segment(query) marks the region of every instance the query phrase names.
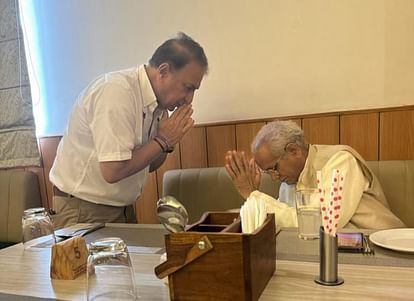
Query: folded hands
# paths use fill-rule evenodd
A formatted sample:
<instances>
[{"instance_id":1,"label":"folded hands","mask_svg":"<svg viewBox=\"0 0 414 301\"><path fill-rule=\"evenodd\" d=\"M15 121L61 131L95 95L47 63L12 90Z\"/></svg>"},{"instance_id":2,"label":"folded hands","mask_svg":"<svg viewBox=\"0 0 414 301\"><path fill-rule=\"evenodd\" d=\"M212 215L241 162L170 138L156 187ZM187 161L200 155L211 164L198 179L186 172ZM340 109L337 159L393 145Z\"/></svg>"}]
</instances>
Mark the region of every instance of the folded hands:
<instances>
[{"instance_id":1,"label":"folded hands","mask_svg":"<svg viewBox=\"0 0 414 301\"><path fill-rule=\"evenodd\" d=\"M243 198L246 200L253 191L258 189L260 182L261 174L253 158L248 160L244 152L238 152L233 150L226 153L225 160L226 162L225 167L235 186L238 191Z\"/></svg>"}]
</instances>

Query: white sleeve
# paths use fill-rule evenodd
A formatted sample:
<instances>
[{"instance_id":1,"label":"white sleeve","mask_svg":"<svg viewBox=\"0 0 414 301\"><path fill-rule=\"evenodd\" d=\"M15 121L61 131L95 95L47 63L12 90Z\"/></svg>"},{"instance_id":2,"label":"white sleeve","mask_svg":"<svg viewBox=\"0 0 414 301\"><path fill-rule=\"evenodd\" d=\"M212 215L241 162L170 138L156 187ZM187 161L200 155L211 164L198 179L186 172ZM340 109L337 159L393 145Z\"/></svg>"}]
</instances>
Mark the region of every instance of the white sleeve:
<instances>
[{"instance_id":1,"label":"white sleeve","mask_svg":"<svg viewBox=\"0 0 414 301\"><path fill-rule=\"evenodd\" d=\"M296 209L288 206L287 204L281 202L266 194L256 190L251 193L248 199L261 200L265 202L266 208L266 213L274 213L275 217L276 225L280 227L297 227L297 220Z\"/></svg>"},{"instance_id":2,"label":"white sleeve","mask_svg":"<svg viewBox=\"0 0 414 301\"><path fill-rule=\"evenodd\" d=\"M346 151L340 151L332 157L324 166L321 171L323 189L325 190L325 199L329 201L329 195L332 178L332 172L337 169L344 175L342 201L338 228L343 228L350 220L358 207L363 193L367 188L369 184L367 179L365 178L361 169L357 161L353 155Z\"/></svg>"},{"instance_id":3,"label":"white sleeve","mask_svg":"<svg viewBox=\"0 0 414 301\"><path fill-rule=\"evenodd\" d=\"M128 89L116 84L106 84L95 96L91 115L90 126L95 146L95 150L99 161L112 161L127 160L131 158L134 147L134 142L136 138L136 130L142 123L142 116L136 116L133 97Z\"/></svg>"}]
</instances>

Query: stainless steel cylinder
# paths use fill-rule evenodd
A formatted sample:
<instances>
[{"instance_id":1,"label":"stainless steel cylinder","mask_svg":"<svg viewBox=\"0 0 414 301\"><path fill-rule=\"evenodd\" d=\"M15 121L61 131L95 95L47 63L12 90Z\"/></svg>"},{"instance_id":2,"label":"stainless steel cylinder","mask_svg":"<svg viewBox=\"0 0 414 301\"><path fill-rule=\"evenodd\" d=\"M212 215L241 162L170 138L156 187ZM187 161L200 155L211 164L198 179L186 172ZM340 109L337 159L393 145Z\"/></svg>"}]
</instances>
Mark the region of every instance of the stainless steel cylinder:
<instances>
[{"instance_id":1,"label":"stainless steel cylinder","mask_svg":"<svg viewBox=\"0 0 414 301\"><path fill-rule=\"evenodd\" d=\"M344 281L342 278L338 277L338 247L337 236L332 236L324 232L323 227L320 227L319 234L320 232L320 269L319 276L314 280L318 283L324 285L338 285L343 283Z\"/></svg>"}]
</instances>

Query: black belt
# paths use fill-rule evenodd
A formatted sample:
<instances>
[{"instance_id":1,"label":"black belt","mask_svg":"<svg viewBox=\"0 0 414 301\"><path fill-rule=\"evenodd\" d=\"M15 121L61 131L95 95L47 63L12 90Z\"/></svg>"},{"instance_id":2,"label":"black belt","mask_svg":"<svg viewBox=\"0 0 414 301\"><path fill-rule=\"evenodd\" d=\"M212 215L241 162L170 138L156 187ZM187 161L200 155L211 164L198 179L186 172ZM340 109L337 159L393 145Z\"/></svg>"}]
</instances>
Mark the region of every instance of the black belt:
<instances>
[{"instance_id":1,"label":"black belt","mask_svg":"<svg viewBox=\"0 0 414 301\"><path fill-rule=\"evenodd\" d=\"M53 194L54 196L67 197L73 197L72 195L64 192L59 189L58 187L54 186L53 187Z\"/></svg>"}]
</instances>

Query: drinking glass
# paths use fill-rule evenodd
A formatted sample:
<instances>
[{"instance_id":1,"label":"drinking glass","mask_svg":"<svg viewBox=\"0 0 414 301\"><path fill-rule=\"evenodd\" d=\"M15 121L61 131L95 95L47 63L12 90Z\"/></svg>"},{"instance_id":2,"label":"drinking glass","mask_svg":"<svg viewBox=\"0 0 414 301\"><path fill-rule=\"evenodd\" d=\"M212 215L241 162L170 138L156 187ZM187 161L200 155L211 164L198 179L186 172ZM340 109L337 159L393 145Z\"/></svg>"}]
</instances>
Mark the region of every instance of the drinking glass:
<instances>
[{"instance_id":1,"label":"drinking glass","mask_svg":"<svg viewBox=\"0 0 414 301\"><path fill-rule=\"evenodd\" d=\"M48 240L52 240L52 243L56 243L56 238L54 233L53 224L49 215L45 208L37 208L32 208L28 209L23 212L22 223L22 240L25 250L37 244L48 241Z\"/></svg>"},{"instance_id":2,"label":"drinking glass","mask_svg":"<svg viewBox=\"0 0 414 301\"><path fill-rule=\"evenodd\" d=\"M133 269L126 244L121 238L113 237L99 239L89 244L89 254L87 264L87 300L91 301L118 300L116 301L137 300L137 295Z\"/></svg>"},{"instance_id":3,"label":"drinking glass","mask_svg":"<svg viewBox=\"0 0 414 301\"><path fill-rule=\"evenodd\" d=\"M301 190L296 192L296 208L298 223L298 234L299 238L306 240L315 239L319 238L319 228L321 225L320 199L317 190L311 189L307 190Z\"/></svg>"}]
</instances>

